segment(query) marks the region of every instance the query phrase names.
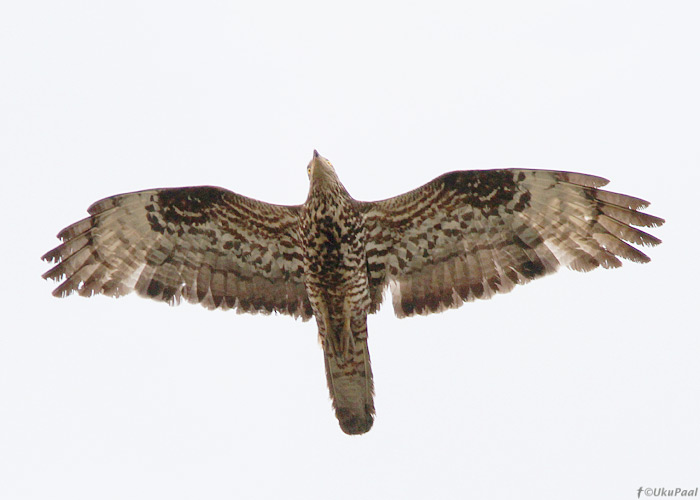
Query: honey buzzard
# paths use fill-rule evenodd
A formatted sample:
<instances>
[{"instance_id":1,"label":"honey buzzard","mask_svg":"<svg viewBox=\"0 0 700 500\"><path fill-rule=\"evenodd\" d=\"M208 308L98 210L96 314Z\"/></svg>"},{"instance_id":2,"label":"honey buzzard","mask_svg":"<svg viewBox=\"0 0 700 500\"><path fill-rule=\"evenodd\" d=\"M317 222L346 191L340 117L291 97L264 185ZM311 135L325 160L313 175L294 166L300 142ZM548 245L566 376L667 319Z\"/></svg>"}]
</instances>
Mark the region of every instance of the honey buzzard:
<instances>
[{"instance_id":1,"label":"honey buzzard","mask_svg":"<svg viewBox=\"0 0 700 500\"><path fill-rule=\"evenodd\" d=\"M341 429L348 434L363 434L371 428L374 419L373 382L367 343L367 315L379 310L384 289L389 285L397 317L435 313L477 299L485 299L555 271L562 265L578 271L621 266L620 257L637 262L649 262L648 256L629 244L656 245L661 240L632 226L656 227L665 220L639 211L649 204L637 198L598 189L609 181L597 176L559 171L512 169L449 172L410 192L383 201L363 202L353 199L340 182L331 163L315 151L308 168L310 187L306 203L293 206L274 205L248 198L222 188L206 186L147 190L108 197L88 207L89 217L64 228L57 236L63 242L42 257L57 264L42 277L62 281L53 293L60 298L75 291L83 297L99 293L117 297L135 290L139 295L175 304L183 299L209 308L234 309L240 312L283 313L306 320L315 317L324 354L328 386Z\"/></svg>"}]
</instances>

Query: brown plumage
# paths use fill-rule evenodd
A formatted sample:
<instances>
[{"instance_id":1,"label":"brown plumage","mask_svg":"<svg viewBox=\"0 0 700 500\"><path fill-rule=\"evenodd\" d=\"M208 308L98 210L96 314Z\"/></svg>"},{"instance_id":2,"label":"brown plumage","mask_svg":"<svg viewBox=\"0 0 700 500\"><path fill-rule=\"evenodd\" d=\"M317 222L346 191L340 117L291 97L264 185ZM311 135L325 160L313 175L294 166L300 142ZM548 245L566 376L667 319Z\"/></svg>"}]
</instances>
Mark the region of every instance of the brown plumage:
<instances>
[{"instance_id":1,"label":"brown plumage","mask_svg":"<svg viewBox=\"0 0 700 500\"><path fill-rule=\"evenodd\" d=\"M62 281L53 294L62 297L75 291L84 296L100 293L117 297L135 290L140 295L176 304L182 299L211 308L234 309L240 312L284 313L307 320L315 316L324 353L328 385L341 429L348 434L362 434L371 428L374 416L373 385L367 340L367 315L379 309L384 288L390 284L395 314L400 317L437 312L461 306L465 301L487 298L557 270L561 264L579 271L621 266L620 258L646 263L650 258L627 242L655 246L661 240L632 226L660 226L664 220L638 211L648 205L644 200L598 189L608 181L591 175L553 171L516 169L448 172L414 191L383 201L361 202L353 199L343 187L330 163L315 152L308 169L310 181L309 195L304 205L286 206L263 203L214 186L151 190L112 196L89 207L89 217L62 230L58 235L63 243L42 257L58 263L43 276Z\"/></svg>"}]
</instances>

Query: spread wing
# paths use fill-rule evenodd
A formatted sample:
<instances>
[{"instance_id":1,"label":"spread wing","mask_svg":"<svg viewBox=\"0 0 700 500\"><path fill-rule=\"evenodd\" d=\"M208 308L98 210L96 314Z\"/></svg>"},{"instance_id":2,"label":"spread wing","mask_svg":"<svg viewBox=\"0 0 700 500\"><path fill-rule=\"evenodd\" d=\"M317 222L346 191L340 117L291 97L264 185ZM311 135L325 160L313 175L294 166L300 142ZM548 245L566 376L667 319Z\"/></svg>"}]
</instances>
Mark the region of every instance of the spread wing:
<instances>
[{"instance_id":1,"label":"spread wing","mask_svg":"<svg viewBox=\"0 0 700 500\"><path fill-rule=\"evenodd\" d=\"M562 264L577 271L588 271L600 266L609 268L621 266L620 257L638 262L647 262L650 258L627 242L643 245L657 245L661 240L631 226L660 226L665 220L637 211L649 205L645 200L597 189L609 182L603 178L577 173L538 170L506 169L502 170L462 171L448 173L411 192L386 200L359 204L365 215L368 233L367 254L373 311L378 309L386 283L391 285L395 313L400 317L416 314L426 314L460 306L465 301L488 298L497 293L506 293L514 287L555 271Z\"/></svg>"},{"instance_id":2,"label":"spread wing","mask_svg":"<svg viewBox=\"0 0 700 500\"><path fill-rule=\"evenodd\" d=\"M182 299L211 308L235 309L239 312L279 312L309 320L312 312L303 281L303 260L298 231L300 207L272 205L248 198L218 187L188 187L184 188L148 190L114 196L97 202L88 209L90 216L62 230L57 236L64 242L41 258L59 263L42 277L64 281L52 292L61 298L75 291L84 297L99 293L117 297L135 290L140 295L175 304Z\"/></svg>"}]
</instances>

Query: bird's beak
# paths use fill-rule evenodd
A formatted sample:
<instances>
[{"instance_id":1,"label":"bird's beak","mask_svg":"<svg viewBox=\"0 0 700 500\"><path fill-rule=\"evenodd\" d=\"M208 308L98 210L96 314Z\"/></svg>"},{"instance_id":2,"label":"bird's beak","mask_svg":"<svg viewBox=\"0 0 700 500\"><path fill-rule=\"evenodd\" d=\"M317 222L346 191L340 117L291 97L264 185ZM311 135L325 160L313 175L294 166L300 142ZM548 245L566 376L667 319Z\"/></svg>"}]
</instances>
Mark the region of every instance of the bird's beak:
<instances>
[{"instance_id":1,"label":"bird's beak","mask_svg":"<svg viewBox=\"0 0 700 500\"><path fill-rule=\"evenodd\" d=\"M318 152L314 148L313 154L313 158L316 158L320 156Z\"/></svg>"}]
</instances>

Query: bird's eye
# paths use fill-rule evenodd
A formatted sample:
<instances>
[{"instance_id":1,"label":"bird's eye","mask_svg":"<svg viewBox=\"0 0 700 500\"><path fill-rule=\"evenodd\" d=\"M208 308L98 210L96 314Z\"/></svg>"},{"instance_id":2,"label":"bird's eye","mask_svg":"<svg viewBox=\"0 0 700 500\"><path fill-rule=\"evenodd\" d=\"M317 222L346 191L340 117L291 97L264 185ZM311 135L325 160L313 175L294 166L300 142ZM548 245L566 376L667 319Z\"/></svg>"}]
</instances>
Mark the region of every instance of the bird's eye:
<instances>
[{"instance_id":1,"label":"bird's eye","mask_svg":"<svg viewBox=\"0 0 700 500\"><path fill-rule=\"evenodd\" d=\"M311 167L310 164L307 168L307 174L309 174L310 176L311 172Z\"/></svg>"}]
</instances>

